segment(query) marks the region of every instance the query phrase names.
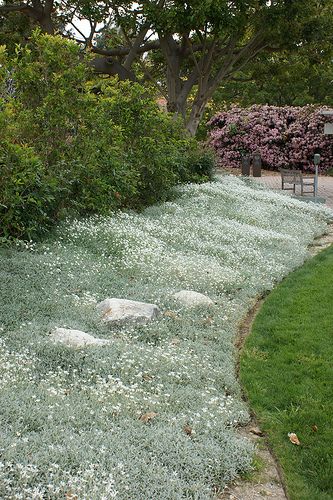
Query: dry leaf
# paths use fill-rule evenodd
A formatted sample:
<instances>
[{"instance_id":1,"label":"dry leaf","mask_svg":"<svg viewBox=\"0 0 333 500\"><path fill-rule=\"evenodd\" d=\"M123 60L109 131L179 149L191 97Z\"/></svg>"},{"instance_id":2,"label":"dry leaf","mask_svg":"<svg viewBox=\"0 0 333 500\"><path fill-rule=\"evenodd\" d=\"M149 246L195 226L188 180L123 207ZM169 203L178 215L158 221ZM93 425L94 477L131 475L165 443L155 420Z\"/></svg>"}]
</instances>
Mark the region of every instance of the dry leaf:
<instances>
[{"instance_id":1,"label":"dry leaf","mask_svg":"<svg viewBox=\"0 0 333 500\"><path fill-rule=\"evenodd\" d=\"M318 429L317 425L313 424L311 428L313 432L317 432L318 430Z\"/></svg>"},{"instance_id":2,"label":"dry leaf","mask_svg":"<svg viewBox=\"0 0 333 500\"><path fill-rule=\"evenodd\" d=\"M190 436L192 436L193 432L193 429L188 425L190 424L186 424L183 429L186 434Z\"/></svg>"},{"instance_id":3,"label":"dry leaf","mask_svg":"<svg viewBox=\"0 0 333 500\"><path fill-rule=\"evenodd\" d=\"M151 376L148 374L143 374L142 377L144 381L151 381L153 378L153 376Z\"/></svg>"},{"instance_id":4,"label":"dry leaf","mask_svg":"<svg viewBox=\"0 0 333 500\"><path fill-rule=\"evenodd\" d=\"M67 492L65 495L65 499L68 500L77 500L78 498L78 496L70 492Z\"/></svg>"},{"instance_id":5,"label":"dry leaf","mask_svg":"<svg viewBox=\"0 0 333 500\"><path fill-rule=\"evenodd\" d=\"M262 431L257 427L253 427L248 430L251 432L251 433L261 437L264 435Z\"/></svg>"},{"instance_id":6,"label":"dry leaf","mask_svg":"<svg viewBox=\"0 0 333 500\"><path fill-rule=\"evenodd\" d=\"M169 317L173 319L179 319L179 315L175 313L175 312L171 310L168 310L163 313L163 314L165 317Z\"/></svg>"},{"instance_id":7,"label":"dry leaf","mask_svg":"<svg viewBox=\"0 0 333 500\"><path fill-rule=\"evenodd\" d=\"M300 444L300 442L296 434L294 433L288 433L288 436L291 442L292 443L299 446Z\"/></svg>"},{"instance_id":8,"label":"dry leaf","mask_svg":"<svg viewBox=\"0 0 333 500\"><path fill-rule=\"evenodd\" d=\"M205 325L209 325L209 326L213 324L213 318L209 316L210 317L208 317L203 320L203 324Z\"/></svg>"},{"instance_id":9,"label":"dry leaf","mask_svg":"<svg viewBox=\"0 0 333 500\"><path fill-rule=\"evenodd\" d=\"M153 412L149 412L144 414L140 417L140 421L147 423L153 419L159 414L157 413Z\"/></svg>"}]
</instances>

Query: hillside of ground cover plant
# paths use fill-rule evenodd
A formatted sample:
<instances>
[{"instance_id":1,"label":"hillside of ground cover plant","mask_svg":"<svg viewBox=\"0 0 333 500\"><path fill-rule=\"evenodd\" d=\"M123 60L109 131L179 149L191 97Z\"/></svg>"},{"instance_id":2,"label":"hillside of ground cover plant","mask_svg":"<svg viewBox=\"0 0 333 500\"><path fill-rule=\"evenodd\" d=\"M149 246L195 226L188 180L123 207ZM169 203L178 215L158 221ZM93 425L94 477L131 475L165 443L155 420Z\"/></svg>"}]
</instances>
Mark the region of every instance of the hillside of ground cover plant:
<instances>
[{"instance_id":1,"label":"hillside of ground cover plant","mask_svg":"<svg viewBox=\"0 0 333 500\"><path fill-rule=\"evenodd\" d=\"M332 214L329 210L312 204L304 204L285 195L269 192L247 180L225 176L214 182L178 187L171 201L149 207L141 213L125 212L68 221L59 226L43 244L32 242L1 250L0 288L1 320L0 369L1 399L0 497L6 499L35 498L125 499L209 499L235 476L251 469L253 447L237 433L237 428L248 421L248 410L242 399L235 371L235 336L238 324L256 297L272 287L307 257L307 246L325 230ZM108 297L118 297L156 303L163 315L146 326L107 326L96 310L96 303ZM74 349L52 342L49 333L56 327L74 328L112 342L107 345ZM190 308L180 306L172 296L183 288L209 295L215 305ZM139 419L150 412L154 418Z\"/></svg>"}]
</instances>

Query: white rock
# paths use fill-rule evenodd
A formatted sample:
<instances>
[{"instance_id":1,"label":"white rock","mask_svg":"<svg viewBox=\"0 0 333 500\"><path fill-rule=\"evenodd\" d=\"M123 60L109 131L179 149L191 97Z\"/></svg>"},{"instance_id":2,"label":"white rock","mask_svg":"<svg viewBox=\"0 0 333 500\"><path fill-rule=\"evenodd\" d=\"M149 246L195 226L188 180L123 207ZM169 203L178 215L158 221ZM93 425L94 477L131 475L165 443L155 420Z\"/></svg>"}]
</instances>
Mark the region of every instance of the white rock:
<instances>
[{"instance_id":1,"label":"white rock","mask_svg":"<svg viewBox=\"0 0 333 500\"><path fill-rule=\"evenodd\" d=\"M185 307L193 307L202 305L205 306L210 306L215 303L207 296L203 294L194 291L188 290L183 290L178 292L173 295L174 299L175 299Z\"/></svg>"},{"instance_id":2,"label":"white rock","mask_svg":"<svg viewBox=\"0 0 333 500\"><path fill-rule=\"evenodd\" d=\"M160 313L159 308L154 304L146 303L123 299L113 298L108 298L97 305L97 309L102 313L103 320L107 322L124 323L130 322L142 324L146 323L157 317Z\"/></svg>"},{"instance_id":3,"label":"white rock","mask_svg":"<svg viewBox=\"0 0 333 500\"><path fill-rule=\"evenodd\" d=\"M71 347L82 347L94 345L100 346L110 344L110 340L96 338L84 332L77 330L61 328L56 328L51 332L50 337L51 341L64 344Z\"/></svg>"}]
</instances>

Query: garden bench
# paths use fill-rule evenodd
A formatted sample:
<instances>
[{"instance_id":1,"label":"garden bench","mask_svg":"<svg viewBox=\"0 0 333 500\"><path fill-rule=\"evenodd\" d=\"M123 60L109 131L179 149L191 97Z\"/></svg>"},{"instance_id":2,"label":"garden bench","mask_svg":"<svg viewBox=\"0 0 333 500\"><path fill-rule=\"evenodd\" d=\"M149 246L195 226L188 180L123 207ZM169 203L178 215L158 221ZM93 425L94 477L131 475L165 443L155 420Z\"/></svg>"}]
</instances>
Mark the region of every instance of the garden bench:
<instances>
[{"instance_id":1,"label":"garden bench","mask_svg":"<svg viewBox=\"0 0 333 500\"><path fill-rule=\"evenodd\" d=\"M292 190L295 195L296 191L296 186L300 185L301 191L301 195L308 194L313 194L315 197L315 176L304 176L300 170L290 169L286 169L280 168L281 177L282 185L282 190ZM291 185L291 188L286 186ZM311 190L304 190L308 188Z\"/></svg>"}]
</instances>

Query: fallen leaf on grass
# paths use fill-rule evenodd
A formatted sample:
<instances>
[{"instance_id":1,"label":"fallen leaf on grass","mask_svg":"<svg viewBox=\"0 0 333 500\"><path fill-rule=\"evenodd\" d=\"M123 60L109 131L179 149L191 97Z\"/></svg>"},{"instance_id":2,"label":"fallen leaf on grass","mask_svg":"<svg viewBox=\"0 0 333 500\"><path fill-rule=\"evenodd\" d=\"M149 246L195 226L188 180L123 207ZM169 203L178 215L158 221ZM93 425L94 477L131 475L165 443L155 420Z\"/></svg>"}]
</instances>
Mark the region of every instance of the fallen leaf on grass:
<instances>
[{"instance_id":1,"label":"fallen leaf on grass","mask_svg":"<svg viewBox=\"0 0 333 500\"><path fill-rule=\"evenodd\" d=\"M159 414L157 413L153 412L149 412L144 414L140 417L140 421L147 423L153 419Z\"/></svg>"},{"instance_id":2,"label":"fallen leaf on grass","mask_svg":"<svg viewBox=\"0 0 333 500\"><path fill-rule=\"evenodd\" d=\"M313 432L317 432L318 430L318 429L317 425L313 424L311 428Z\"/></svg>"},{"instance_id":3,"label":"fallen leaf on grass","mask_svg":"<svg viewBox=\"0 0 333 500\"><path fill-rule=\"evenodd\" d=\"M300 444L300 442L296 434L294 433L288 433L289 440L294 444L299 446Z\"/></svg>"},{"instance_id":4,"label":"fallen leaf on grass","mask_svg":"<svg viewBox=\"0 0 333 500\"><path fill-rule=\"evenodd\" d=\"M251 432L251 433L261 437L264 435L262 431L257 427L253 427L248 430Z\"/></svg>"}]
</instances>

